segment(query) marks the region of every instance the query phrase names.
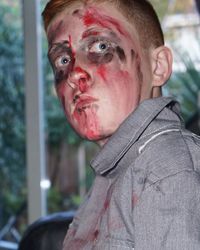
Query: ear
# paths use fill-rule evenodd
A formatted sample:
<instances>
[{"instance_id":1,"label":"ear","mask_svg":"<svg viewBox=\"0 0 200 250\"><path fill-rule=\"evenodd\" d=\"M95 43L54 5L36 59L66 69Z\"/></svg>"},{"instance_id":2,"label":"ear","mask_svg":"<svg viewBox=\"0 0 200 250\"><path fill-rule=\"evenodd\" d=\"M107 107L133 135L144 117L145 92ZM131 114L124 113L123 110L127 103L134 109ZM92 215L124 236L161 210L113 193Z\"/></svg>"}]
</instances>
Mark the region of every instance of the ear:
<instances>
[{"instance_id":1,"label":"ear","mask_svg":"<svg viewBox=\"0 0 200 250\"><path fill-rule=\"evenodd\" d=\"M153 75L152 82L152 86L155 87L159 87L165 84L165 83L169 78L172 72L172 67L173 59L172 54L170 49L164 46L160 46L152 51L151 57L152 59L152 77Z\"/></svg>"}]
</instances>

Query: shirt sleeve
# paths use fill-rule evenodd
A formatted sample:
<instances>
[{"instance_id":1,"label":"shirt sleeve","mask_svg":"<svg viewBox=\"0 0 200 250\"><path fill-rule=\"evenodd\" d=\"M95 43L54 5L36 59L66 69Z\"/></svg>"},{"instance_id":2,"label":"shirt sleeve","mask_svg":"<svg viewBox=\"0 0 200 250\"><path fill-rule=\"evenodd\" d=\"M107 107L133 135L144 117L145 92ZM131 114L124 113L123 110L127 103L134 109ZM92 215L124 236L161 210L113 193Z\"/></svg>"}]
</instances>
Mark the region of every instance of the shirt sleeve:
<instances>
[{"instance_id":1,"label":"shirt sleeve","mask_svg":"<svg viewBox=\"0 0 200 250\"><path fill-rule=\"evenodd\" d=\"M183 171L172 176L163 179L151 185L143 191L139 200L133 210L133 217L135 229L135 250L200 250L200 175L193 171Z\"/></svg>"}]
</instances>

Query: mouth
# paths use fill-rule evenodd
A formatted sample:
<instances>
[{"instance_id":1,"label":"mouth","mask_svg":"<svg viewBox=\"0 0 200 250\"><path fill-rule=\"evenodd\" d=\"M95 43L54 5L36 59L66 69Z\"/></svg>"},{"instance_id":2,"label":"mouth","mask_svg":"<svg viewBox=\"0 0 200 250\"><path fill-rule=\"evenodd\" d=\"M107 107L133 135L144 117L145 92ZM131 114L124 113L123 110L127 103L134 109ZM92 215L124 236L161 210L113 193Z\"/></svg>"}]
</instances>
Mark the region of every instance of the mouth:
<instances>
[{"instance_id":1,"label":"mouth","mask_svg":"<svg viewBox=\"0 0 200 250\"><path fill-rule=\"evenodd\" d=\"M77 100L75 106L75 111L79 112L77 113L82 113L84 111L88 108L90 108L96 101L97 103L97 99L89 96L80 96Z\"/></svg>"}]
</instances>

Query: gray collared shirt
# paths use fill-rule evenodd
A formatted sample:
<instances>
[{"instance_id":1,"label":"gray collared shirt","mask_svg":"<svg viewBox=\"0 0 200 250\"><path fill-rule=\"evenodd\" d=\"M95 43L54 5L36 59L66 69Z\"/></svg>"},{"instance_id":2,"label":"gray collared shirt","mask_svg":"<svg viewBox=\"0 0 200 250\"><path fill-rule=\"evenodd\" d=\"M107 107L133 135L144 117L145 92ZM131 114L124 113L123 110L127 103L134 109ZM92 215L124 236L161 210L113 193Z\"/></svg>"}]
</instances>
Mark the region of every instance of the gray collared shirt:
<instances>
[{"instance_id":1,"label":"gray collared shirt","mask_svg":"<svg viewBox=\"0 0 200 250\"><path fill-rule=\"evenodd\" d=\"M144 101L138 107L124 122L104 146L91 164L97 174L92 187L84 202L79 209L69 229L64 242L63 250L126 250L130 249L139 250L200 250L200 177L199 173L200 163L200 138L184 129L179 113L177 103L170 98L161 97Z\"/></svg>"}]
</instances>

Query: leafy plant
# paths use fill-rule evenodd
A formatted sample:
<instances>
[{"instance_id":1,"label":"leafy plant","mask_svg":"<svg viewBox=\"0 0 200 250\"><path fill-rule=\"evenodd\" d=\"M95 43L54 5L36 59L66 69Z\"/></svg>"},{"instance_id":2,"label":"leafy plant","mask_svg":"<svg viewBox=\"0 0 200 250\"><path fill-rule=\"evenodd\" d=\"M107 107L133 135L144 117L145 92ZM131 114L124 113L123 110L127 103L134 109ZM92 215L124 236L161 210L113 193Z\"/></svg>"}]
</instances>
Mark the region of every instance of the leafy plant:
<instances>
[{"instance_id":1,"label":"leafy plant","mask_svg":"<svg viewBox=\"0 0 200 250\"><path fill-rule=\"evenodd\" d=\"M23 75L24 71L23 50L23 39L20 22L14 22L17 10L19 14L20 9L15 7L16 12L11 8L3 4L0 6L0 53L1 57L0 64L0 111L0 176L1 179L0 184L0 191L1 189L0 198L1 214L6 214L10 210L15 211L17 203L13 197L21 197L22 183L25 184L25 128L24 105L24 84ZM6 216L2 216L1 224L6 220ZM14 25L11 24L13 20Z\"/></svg>"},{"instance_id":2,"label":"leafy plant","mask_svg":"<svg viewBox=\"0 0 200 250\"><path fill-rule=\"evenodd\" d=\"M176 97L181 104L183 117L186 122L195 114L199 112L198 101L198 95L200 95L200 73L198 69L197 68L197 64L194 63L194 62L186 52L182 52L179 56L179 61L183 63L182 64L181 70L173 73L166 87L166 91L167 91L169 95L172 95Z\"/></svg>"}]
</instances>

